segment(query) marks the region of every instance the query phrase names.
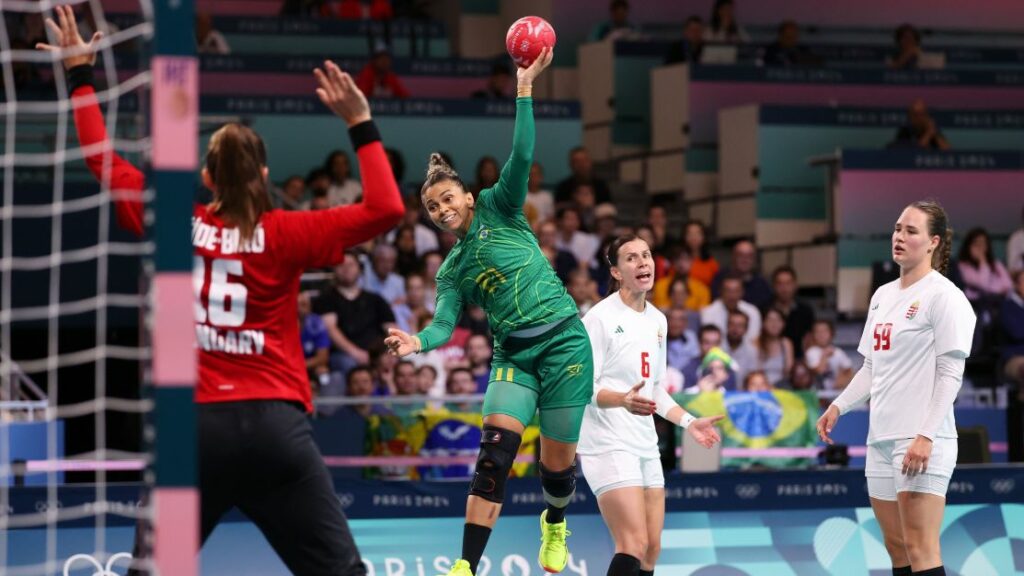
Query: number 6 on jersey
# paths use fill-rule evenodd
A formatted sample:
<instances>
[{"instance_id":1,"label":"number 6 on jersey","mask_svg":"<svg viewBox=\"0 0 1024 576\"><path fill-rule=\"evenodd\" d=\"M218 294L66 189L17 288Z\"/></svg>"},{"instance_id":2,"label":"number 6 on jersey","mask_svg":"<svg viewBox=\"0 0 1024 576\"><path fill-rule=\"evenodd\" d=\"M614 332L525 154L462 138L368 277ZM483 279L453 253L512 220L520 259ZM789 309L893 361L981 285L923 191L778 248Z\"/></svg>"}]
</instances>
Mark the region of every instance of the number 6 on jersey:
<instances>
[{"instance_id":1,"label":"number 6 on jersey","mask_svg":"<svg viewBox=\"0 0 1024 576\"><path fill-rule=\"evenodd\" d=\"M641 376L644 378L650 378L650 369L649 358L650 354L647 352L641 352Z\"/></svg>"},{"instance_id":2,"label":"number 6 on jersey","mask_svg":"<svg viewBox=\"0 0 1024 576\"><path fill-rule=\"evenodd\" d=\"M227 259L215 259L211 261L209 278L208 307L203 307L202 296L207 279L205 261L197 255L194 259L193 284L195 300L195 314L197 322L204 323L208 320L213 325L227 327L238 327L245 323L247 290L241 283L230 282L229 275L239 277L243 276L243 264L241 260Z\"/></svg>"}]
</instances>

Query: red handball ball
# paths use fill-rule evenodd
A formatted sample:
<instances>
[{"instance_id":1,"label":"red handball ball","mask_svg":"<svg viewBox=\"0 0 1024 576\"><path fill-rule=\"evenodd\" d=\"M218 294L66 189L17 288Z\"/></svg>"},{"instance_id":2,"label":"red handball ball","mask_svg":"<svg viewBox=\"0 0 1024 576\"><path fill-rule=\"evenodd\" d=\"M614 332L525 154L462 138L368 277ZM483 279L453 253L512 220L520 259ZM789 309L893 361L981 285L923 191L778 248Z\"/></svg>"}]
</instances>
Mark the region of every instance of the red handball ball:
<instances>
[{"instance_id":1,"label":"red handball ball","mask_svg":"<svg viewBox=\"0 0 1024 576\"><path fill-rule=\"evenodd\" d=\"M508 30L506 37L506 47L509 54L517 65L524 68L529 67L540 54L543 48L553 48L556 43L556 36L554 28L544 19L536 16L526 16L514 22Z\"/></svg>"}]
</instances>

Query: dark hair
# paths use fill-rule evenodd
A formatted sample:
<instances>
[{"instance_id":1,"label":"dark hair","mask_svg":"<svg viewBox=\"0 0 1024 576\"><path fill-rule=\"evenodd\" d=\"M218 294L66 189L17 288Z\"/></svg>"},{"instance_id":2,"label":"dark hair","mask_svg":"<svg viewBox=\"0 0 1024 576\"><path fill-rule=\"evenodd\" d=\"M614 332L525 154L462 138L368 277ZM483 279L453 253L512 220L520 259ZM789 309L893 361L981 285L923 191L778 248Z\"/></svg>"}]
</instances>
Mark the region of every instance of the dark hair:
<instances>
[{"instance_id":1,"label":"dark hair","mask_svg":"<svg viewBox=\"0 0 1024 576\"><path fill-rule=\"evenodd\" d=\"M670 283L668 289L668 296L671 297L672 292L675 285L681 283L684 287L689 297L690 292L689 289L688 278L680 274L676 274Z\"/></svg>"},{"instance_id":2,"label":"dark hair","mask_svg":"<svg viewBox=\"0 0 1024 576\"><path fill-rule=\"evenodd\" d=\"M915 27L908 23L903 23L895 29L894 36L894 41L898 47L900 40L904 33L909 32L913 34L916 43L920 45L922 38L920 32Z\"/></svg>"},{"instance_id":3,"label":"dark hair","mask_svg":"<svg viewBox=\"0 0 1024 576\"><path fill-rule=\"evenodd\" d=\"M754 377L759 376L763 377L768 383L771 388L771 383L768 379L766 373L762 370L753 370L744 376L742 387L744 391L748 391L749 389L750 382Z\"/></svg>"},{"instance_id":4,"label":"dark hair","mask_svg":"<svg viewBox=\"0 0 1024 576\"><path fill-rule=\"evenodd\" d=\"M683 241L684 249L689 250L689 246L685 243L685 230L691 226L696 226L701 230L704 240L699 250L699 254L695 255L691 254L695 259L706 260L710 259L710 253L707 228L702 221L695 219L690 219L684 226L684 236Z\"/></svg>"},{"instance_id":5,"label":"dark hair","mask_svg":"<svg viewBox=\"0 0 1024 576\"><path fill-rule=\"evenodd\" d=\"M748 329L750 324L750 316L746 313L741 310L737 309L738 310L732 310L728 311L727 317L738 316L742 316L747 323Z\"/></svg>"},{"instance_id":6,"label":"dark hair","mask_svg":"<svg viewBox=\"0 0 1024 576\"><path fill-rule=\"evenodd\" d=\"M205 161L205 168L216 189L212 210L223 218L226 223L239 229L242 240L250 240L263 213L273 209L263 176L263 169L266 165L266 153L264 143L257 133L248 127L237 123L228 123L216 131L210 139Z\"/></svg>"},{"instance_id":7,"label":"dark hair","mask_svg":"<svg viewBox=\"0 0 1024 576\"><path fill-rule=\"evenodd\" d=\"M703 25L703 20L699 16L695 15L691 15L685 20L684 24L684 28L688 26L692 23L695 23Z\"/></svg>"},{"instance_id":8,"label":"dark hair","mask_svg":"<svg viewBox=\"0 0 1024 576\"><path fill-rule=\"evenodd\" d=\"M965 262L975 268L979 267L981 263L974 260L971 251L971 246L977 238L982 237L986 239L985 263L991 266L994 262L994 258L991 240L986 230L981 227L976 227L969 230L966 234L962 242L958 257L958 262Z\"/></svg>"},{"instance_id":9,"label":"dark hair","mask_svg":"<svg viewBox=\"0 0 1024 576\"><path fill-rule=\"evenodd\" d=\"M564 205L556 210L555 220L560 221L566 213L570 212L574 213L582 220L580 213L578 209L570 205Z\"/></svg>"},{"instance_id":10,"label":"dark hair","mask_svg":"<svg viewBox=\"0 0 1024 576\"><path fill-rule=\"evenodd\" d=\"M720 8L726 5L734 5L734 0L716 0L713 6L710 22L711 29L715 32L717 32L721 29L722 23L719 14ZM738 28L735 17L727 30L729 34L738 34Z\"/></svg>"},{"instance_id":11,"label":"dark hair","mask_svg":"<svg viewBox=\"0 0 1024 576\"><path fill-rule=\"evenodd\" d=\"M421 197L432 186L438 183L446 181L451 181L458 185L461 190L466 191L466 187L456 171L452 167L441 153L435 152L430 155L425 181L421 188Z\"/></svg>"},{"instance_id":12,"label":"dark hair","mask_svg":"<svg viewBox=\"0 0 1024 576\"><path fill-rule=\"evenodd\" d=\"M485 155L479 159L476 166L475 175L474 189L479 191L492 186L497 182L483 182L483 177L482 173L485 165L489 163L493 165L498 176L500 177L500 167L497 161L493 156Z\"/></svg>"},{"instance_id":13,"label":"dark hair","mask_svg":"<svg viewBox=\"0 0 1024 576\"><path fill-rule=\"evenodd\" d=\"M953 234L953 230L949 223L947 213L939 203L933 199L912 202L909 206L924 212L928 217L928 237L937 236L941 239L937 250L932 255L932 267L944 275L948 272Z\"/></svg>"},{"instance_id":14,"label":"dark hair","mask_svg":"<svg viewBox=\"0 0 1024 576\"><path fill-rule=\"evenodd\" d=\"M623 245L632 241L642 239L635 234L625 234L615 238L609 245L605 254L605 260L609 267L616 267L618 264L619 252ZM610 275L607 292L609 294L619 289L619 281Z\"/></svg>"},{"instance_id":15,"label":"dark hair","mask_svg":"<svg viewBox=\"0 0 1024 576\"><path fill-rule=\"evenodd\" d=\"M812 325L812 331L814 326L821 324L827 326L830 332L833 337L835 336L835 326L833 322L829 320L823 319L817 319Z\"/></svg>"},{"instance_id":16,"label":"dark hair","mask_svg":"<svg viewBox=\"0 0 1024 576\"><path fill-rule=\"evenodd\" d=\"M307 173L305 180L306 185L311 187L312 183L316 180L323 177L330 178L329 173L322 168L314 168Z\"/></svg>"},{"instance_id":17,"label":"dark hair","mask_svg":"<svg viewBox=\"0 0 1024 576\"><path fill-rule=\"evenodd\" d=\"M332 168L334 160L338 157L344 157L348 161L351 173L351 163L348 154L341 150L332 150L327 157L324 163L324 169L330 179L334 182L334 174Z\"/></svg>"},{"instance_id":18,"label":"dark hair","mask_svg":"<svg viewBox=\"0 0 1024 576\"><path fill-rule=\"evenodd\" d=\"M581 145L573 147L574 148L570 149L569 154L570 158L575 154L579 152L583 152L586 153L587 151L585 147Z\"/></svg>"},{"instance_id":19,"label":"dark hair","mask_svg":"<svg viewBox=\"0 0 1024 576\"><path fill-rule=\"evenodd\" d=\"M468 368L460 366L452 369L448 371L446 379L446 385L448 385L453 381L453 377L458 373L463 372L469 374L472 379L473 375L472 371Z\"/></svg>"},{"instance_id":20,"label":"dark hair","mask_svg":"<svg viewBox=\"0 0 1024 576\"><path fill-rule=\"evenodd\" d=\"M734 271L728 271L722 274L722 279L720 285L722 287L724 287L725 282L734 280L740 282L741 286L745 285L743 276L739 273Z\"/></svg>"},{"instance_id":21,"label":"dark hair","mask_svg":"<svg viewBox=\"0 0 1024 576\"><path fill-rule=\"evenodd\" d=\"M777 278L781 274L790 274L793 278L795 282L797 279L797 275L795 269L791 266L787 264L777 266L772 273L772 277L773 283Z\"/></svg>"},{"instance_id":22,"label":"dark hair","mask_svg":"<svg viewBox=\"0 0 1024 576\"><path fill-rule=\"evenodd\" d=\"M408 365L413 367L415 373L416 366L412 361L405 359L400 359L396 364L394 368L396 372L399 367L404 365Z\"/></svg>"},{"instance_id":23,"label":"dark hair","mask_svg":"<svg viewBox=\"0 0 1024 576\"><path fill-rule=\"evenodd\" d=\"M612 0L610 4L610 10L614 10L618 8L624 8L629 9L629 4L627 0Z\"/></svg>"},{"instance_id":24,"label":"dark hair","mask_svg":"<svg viewBox=\"0 0 1024 576\"><path fill-rule=\"evenodd\" d=\"M372 368L368 365L364 364L360 364L350 369L346 376L346 387L351 385L354 374L360 372L364 372L370 375L371 379L373 378L373 372Z\"/></svg>"},{"instance_id":25,"label":"dark hair","mask_svg":"<svg viewBox=\"0 0 1024 576\"><path fill-rule=\"evenodd\" d=\"M507 76L511 74L509 69L506 63L502 60L493 63L491 67L491 75L503 75Z\"/></svg>"},{"instance_id":26,"label":"dark hair","mask_svg":"<svg viewBox=\"0 0 1024 576\"><path fill-rule=\"evenodd\" d=\"M783 332L785 329L785 324L786 318L782 311L777 308L771 307L767 307L762 316L762 328L761 332L758 336L756 342L760 357L763 361L767 358L768 352L768 340L767 327L766 329L768 315L774 313L779 315L783 322ZM780 337L780 340L785 338L784 332Z\"/></svg>"},{"instance_id":27,"label":"dark hair","mask_svg":"<svg viewBox=\"0 0 1024 576\"><path fill-rule=\"evenodd\" d=\"M717 325L711 324L703 324L700 328L698 332L698 338L702 337L705 333L715 333L721 336L721 329Z\"/></svg>"},{"instance_id":28,"label":"dark hair","mask_svg":"<svg viewBox=\"0 0 1024 576\"><path fill-rule=\"evenodd\" d=\"M784 31L789 27L796 27L799 31L799 27L796 21L791 19L787 19L782 21L777 28L777 35L781 36Z\"/></svg>"}]
</instances>

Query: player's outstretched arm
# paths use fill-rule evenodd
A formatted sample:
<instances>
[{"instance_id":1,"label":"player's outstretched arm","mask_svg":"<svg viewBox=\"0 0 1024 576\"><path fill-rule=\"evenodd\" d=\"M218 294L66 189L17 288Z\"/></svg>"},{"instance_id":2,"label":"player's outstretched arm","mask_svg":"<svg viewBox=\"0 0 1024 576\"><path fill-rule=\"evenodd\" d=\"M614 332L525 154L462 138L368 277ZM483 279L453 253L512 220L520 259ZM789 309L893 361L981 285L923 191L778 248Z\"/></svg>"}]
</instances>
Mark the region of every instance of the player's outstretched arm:
<instances>
[{"instance_id":1,"label":"player's outstretched arm","mask_svg":"<svg viewBox=\"0 0 1024 576\"><path fill-rule=\"evenodd\" d=\"M504 213L510 216L522 211L526 198L529 173L533 160L535 141L535 125L533 111L532 92L533 82L542 71L549 66L553 58L553 51L546 47L528 68L518 68L517 75L518 81L516 107L516 118L513 136L512 152L501 172L493 191L495 204Z\"/></svg>"},{"instance_id":2,"label":"player's outstretched arm","mask_svg":"<svg viewBox=\"0 0 1024 576\"><path fill-rule=\"evenodd\" d=\"M378 130L373 121L367 100L348 73L344 72L334 62L326 61L323 68L313 70L318 84L316 92L322 103L348 125L350 137L358 159L363 188L363 199L360 203L314 212L290 212L282 220L286 229L282 240L287 243L287 248L300 267L313 267L333 265L340 261L346 248L362 243L386 232L398 224L404 213L404 205Z\"/></svg>"},{"instance_id":3,"label":"player's outstretched arm","mask_svg":"<svg viewBox=\"0 0 1024 576\"><path fill-rule=\"evenodd\" d=\"M96 32L87 44L81 36L71 7L58 5L54 8L58 22L48 18L46 24L50 31L54 44L37 43L35 48L61 54L67 75L68 89L71 97L76 130L80 145L90 151L84 156L90 171L99 182L108 184L114 196L115 211L119 225L139 236L143 234L143 205L140 197L145 185L144 174L115 152L102 149L109 146L109 140L101 110L96 100L92 68L96 58L97 43L103 38L102 32Z\"/></svg>"}]
</instances>

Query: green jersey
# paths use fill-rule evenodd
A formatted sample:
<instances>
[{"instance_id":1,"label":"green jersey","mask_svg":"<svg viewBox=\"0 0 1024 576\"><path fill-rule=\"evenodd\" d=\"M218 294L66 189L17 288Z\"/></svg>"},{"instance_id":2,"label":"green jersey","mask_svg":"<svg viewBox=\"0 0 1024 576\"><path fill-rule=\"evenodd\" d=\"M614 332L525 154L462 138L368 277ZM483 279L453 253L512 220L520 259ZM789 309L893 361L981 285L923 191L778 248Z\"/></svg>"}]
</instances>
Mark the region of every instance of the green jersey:
<instances>
[{"instance_id":1,"label":"green jersey","mask_svg":"<svg viewBox=\"0 0 1024 576\"><path fill-rule=\"evenodd\" d=\"M540 248L523 212L529 173L532 164L535 135L532 98L518 98L512 153L502 170L498 183L478 194L472 222L466 236L457 242L441 266L436 276L437 296L433 323L418 334L424 352L436 348L449 340L465 304L476 304L486 312L496 343L502 343L510 332L551 323L578 313L576 306Z\"/></svg>"}]
</instances>

